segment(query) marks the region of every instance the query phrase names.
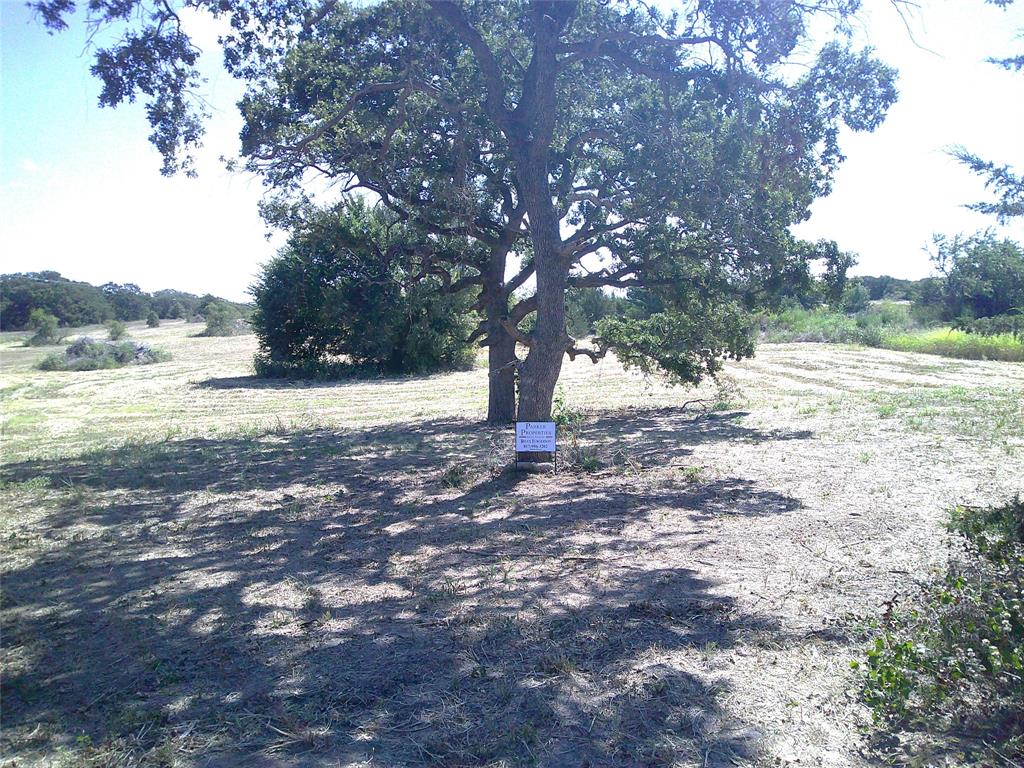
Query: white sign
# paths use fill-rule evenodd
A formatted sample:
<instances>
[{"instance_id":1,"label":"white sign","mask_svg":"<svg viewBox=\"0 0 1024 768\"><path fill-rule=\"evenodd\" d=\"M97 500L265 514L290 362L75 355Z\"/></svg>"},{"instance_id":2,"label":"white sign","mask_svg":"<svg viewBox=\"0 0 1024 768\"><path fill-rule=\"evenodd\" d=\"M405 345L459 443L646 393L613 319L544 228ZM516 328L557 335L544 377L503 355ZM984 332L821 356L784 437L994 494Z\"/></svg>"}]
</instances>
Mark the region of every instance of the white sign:
<instances>
[{"instance_id":1,"label":"white sign","mask_svg":"<svg viewBox=\"0 0 1024 768\"><path fill-rule=\"evenodd\" d=\"M516 422L516 452L554 452L556 448L556 426L554 422Z\"/></svg>"}]
</instances>

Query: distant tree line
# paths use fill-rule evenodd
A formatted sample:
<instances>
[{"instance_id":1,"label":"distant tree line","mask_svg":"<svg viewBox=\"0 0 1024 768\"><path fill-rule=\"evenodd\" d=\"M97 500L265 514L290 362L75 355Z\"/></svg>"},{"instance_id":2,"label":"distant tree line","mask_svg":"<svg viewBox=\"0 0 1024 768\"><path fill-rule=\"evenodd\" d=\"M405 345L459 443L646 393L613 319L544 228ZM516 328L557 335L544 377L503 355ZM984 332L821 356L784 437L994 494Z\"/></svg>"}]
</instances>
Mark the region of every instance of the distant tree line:
<instances>
[{"instance_id":1,"label":"distant tree line","mask_svg":"<svg viewBox=\"0 0 1024 768\"><path fill-rule=\"evenodd\" d=\"M204 317L211 304L228 304L241 314L248 314L248 305L229 302L210 294L201 296L170 289L147 293L134 284L107 283L101 286L70 280L54 270L0 275L0 331L28 329L33 311L40 310L55 317L61 326L74 327L106 323L111 320L127 321L159 319L190 319L197 316Z\"/></svg>"}]
</instances>

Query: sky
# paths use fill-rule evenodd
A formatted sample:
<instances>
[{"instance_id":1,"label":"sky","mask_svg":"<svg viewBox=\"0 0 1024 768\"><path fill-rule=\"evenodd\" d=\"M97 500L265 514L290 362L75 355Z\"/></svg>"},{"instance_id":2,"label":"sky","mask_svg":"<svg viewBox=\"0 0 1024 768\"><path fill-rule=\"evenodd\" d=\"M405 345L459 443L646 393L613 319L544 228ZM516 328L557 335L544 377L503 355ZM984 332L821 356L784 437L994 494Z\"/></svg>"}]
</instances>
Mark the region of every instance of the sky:
<instances>
[{"instance_id":1,"label":"sky","mask_svg":"<svg viewBox=\"0 0 1024 768\"><path fill-rule=\"evenodd\" d=\"M84 28L78 25L59 35L47 35L20 0L0 0L0 272L56 270L68 277L93 283L134 282L147 291L170 288L243 300L259 268L284 242L280 232L270 237L256 209L264 190L258 177L226 171L219 157L236 155L241 122L235 105L242 88L220 69L215 25L194 15L185 20L204 52L205 96L214 111L198 161L199 179L160 176L160 157L148 142L149 128L140 104L112 109L98 108L99 83L90 75ZM871 134L843 133L841 144L848 159L838 172L833 194L814 203L811 218L793 229L799 237L835 239L841 248L859 255L854 274L886 274L914 280L932 271L926 248L934 234L972 233L992 226L1001 235L1024 241L1024 221L999 229L993 220L962 207L986 196L980 180L946 154L947 148L958 143L989 159L1024 169L1024 74L1007 73L984 61L987 56L1009 55L1024 46L1024 2L1003 11L976 0L924 0L902 19L888 0L866 0L857 33L857 42L874 46L880 58L900 70L900 98L881 127Z\"/></svg>"}]
</instances>

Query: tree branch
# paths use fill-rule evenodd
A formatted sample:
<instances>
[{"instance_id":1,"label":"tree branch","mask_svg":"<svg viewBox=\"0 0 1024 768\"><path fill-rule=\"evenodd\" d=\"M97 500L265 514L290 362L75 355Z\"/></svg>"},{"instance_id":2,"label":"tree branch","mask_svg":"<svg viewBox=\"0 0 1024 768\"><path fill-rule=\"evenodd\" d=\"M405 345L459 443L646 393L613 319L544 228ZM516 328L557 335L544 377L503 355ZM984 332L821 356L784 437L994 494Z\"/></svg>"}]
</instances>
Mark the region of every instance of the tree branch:
<instances>
[{"instance_id":1,"label":"tree branch","mask_svg":"<svg viewBox=\"0 0 1024 768\"><path fill-rule=\"evenodd\" d=\"M585 356L589 357L592 363L595 364L606 356L609 348L600 343L597 349L586 349L575 346L575 340L571 339L569 345L565 350L572 362L578 356Z\"/></svg>"},{"instance_id":2,"label":"tree branch","mask_svg":"<svg viewBox=\"0 0 1024 768\"><path fill-rule=\"evenodd\" d=\"M527 347L532 346L533 342L530 336L524 333L513 323L507 318L503 318L501 321L503 328L519 343Z\"/></svg>"},{"instance_id":3,"label":"tree branch","mask_svg":"<svg viewBox=\"0 0 1024 768\"><path fill-rule=\"evenodd\" d=\"M537 301L536 296L531 296L517 303L509 312L509 321L516 325L537 309Z\"/></svg>"},{"instance_id":4,"label":"tree branch","mask_svg":"<svg viewBox=\"0 0 1024 768\"><path fill-rule=\"evenodd\" d=\"M506 132L511 123L511 114L506 103L506 90L499 63L491 50L478 31L472 26L459 5L449 0L426 0L431 9L450 26L462 42L470 48L478 64L487 89L487 95L484 105L490 115L501 130Z\"/></svg>"},{"instance_id":5,"label":"tree branch","mask_svg":"<svg viewBox=\"0 0 1024 768\"><path fill-rule=\"evenodd\" d=\"M524 284L535 271L535 265L531 260L525 264L515 276L504 285L508 293L511 294Z\"/></svg>"}]
</instances>

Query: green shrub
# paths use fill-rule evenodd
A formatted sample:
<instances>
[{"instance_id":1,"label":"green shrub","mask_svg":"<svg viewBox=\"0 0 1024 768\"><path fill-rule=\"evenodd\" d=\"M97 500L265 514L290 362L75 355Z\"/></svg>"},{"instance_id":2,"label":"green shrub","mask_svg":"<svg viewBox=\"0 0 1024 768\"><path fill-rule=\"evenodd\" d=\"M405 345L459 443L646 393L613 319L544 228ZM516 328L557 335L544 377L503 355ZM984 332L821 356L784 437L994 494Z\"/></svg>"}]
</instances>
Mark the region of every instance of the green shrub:
<instances>
[{"instance_id":1,"label":"green shrub","mask_svg":"<svg viewBox=\"0 0 1024 768\"><path fill-rule=\"evenodd\" d=\"M940 283L941 299L946 321L954 321L958 318L984 318L1017 313L1024 309L1024 247L1009 239L998 239L993 232L989 231L967 237L958 236L951 238L936 236L933 261L944 277Z\"/></svg>"},{"instance_id":2,"label":"green shrub","mask_svg":"<svg viewBox=\"0 0 1024 768\"><path fill-rule=\"evenodd\" d=\"M108 335L108 339L112 341L118 341L124 339L127 335L127 330L125 324L118 320L112 320L107 323Z\"/></svg>"},{"instance_id":3,"label":"green shrub","mask_svg":"<svg viewBox=\"0 0 1024 768\"><path fill-rule=\"evenodd\" d=\"M842 296L841 302L843 310L847 313L856 313L867 309L870 303L870 292L860 281L853 281L847 287Z\"/></svg>"},{"instance_id":4,"label":"green shrub","mask_svg":"<svg viewBox=\"0 0 1024 768\"><path fill-rule=\"evenodd\" d=\"M909 306L892 302L877 302L855 314L846 314L822 308L808 310L798 307L791 307L775 315L765 318L763 322L763 340L770 343L794 342L845 343L880 346L886 335L916 327L917 323Z\"/></svg>"},{"instance_id":5,"label":"green shrub","mask_svg":"<svg viewBox=\"0 0 1024 768\"><path fill-rule=\"evenodd\" d=\"M50 354L39 363L37 367L42 370L53 371L82 371L117 368L129 365L142 365L163 362L170 359L170 355L164 351L151 348L146 345L131 341L102 341L83 336L71 344L63 352Z\"/></svg>"},{"instance_id":6,"label":"green shrub","mask_svg":"<svg viewBox=\"0 0 1024 768\"><path fill-rule=\"evenodd\" d=\"M250 332L249 326L236 309L225 302L214 302L207 305L205 315L206 329L199 335L209 337L225 337L243 335Z\"/></svg>"},{"instance_id":7,"label":"green shrub","mask_svg":"<svg viewBox=\"0 0 1024 768\"><path fill-rule=\"evenodd\" d=\"M155 311L150 311L147 316L146 321L148 328L154 328L159 327L160 321L158 316Z\"/></svg>"},{"instance_id":8,"label":"green shrub","mask_svg":"<svg viewBox=\"0 0 1024 768\"><path fill-rule=\"evenodd\" d=\"M59 344L66 335L60 330L58 318L42 309L35 309L31 311L27 327L35 333L25 342L26 346L43 346Z\"/></svg>"},{"instance_id":9,"label":"green shrub","mask_svg":"<svg viewBox=\"0 0 1024 768\"><path fill-rule=\"evenodd\" d=\"M960 748L975 752L979 745L990 745L1003 755L1024 755L1024 503L1019 496L1005 506L990 508L958 507L952 514L948 528L958 536L959 546L945 573L904 604L894 604L883 618L880 630L866 654L863 700L871 707L877 724L916 731L946 745L961 739Z\"/></svg>"},{"instance_id":10,"label":"green shrub","mask_svg":"<svg viewBox=\"0 0 1024 768\"><path fill-rule=\"evenodd\" d=\"M762 320L762 337L765 342L812 342L861 344L873 347L887 347L890 338L918 331L932 319L907 302L880 301L871 303L863 310L850 315L821 308L809 310L798 307L792 307Z\"/></svg>"},{"instance_id":11,"label":"green shrub","mask_svg":"<svg viewBox=\"0 0 1024 768\"><path fill-rule=\"evenodd\" d=\"M458 254L471 247L461 239L428 240L379 211L369 209L364 203L353 201L338 210L310 209L308 217L294 229L286 247L265 266L252 292L256 302L252 322L261 347L254 364L258 375L328 377L361 372L396 374L472 368L476 351L467 341L478 319L470 308L476 296L470 291L452 293L444 289L444 281L422 261L435 251L453 250ZM446 261L459 261L454 256L446 255ZM444 277L458 281L458 274Z\"/></svg>"}]
</instances>

